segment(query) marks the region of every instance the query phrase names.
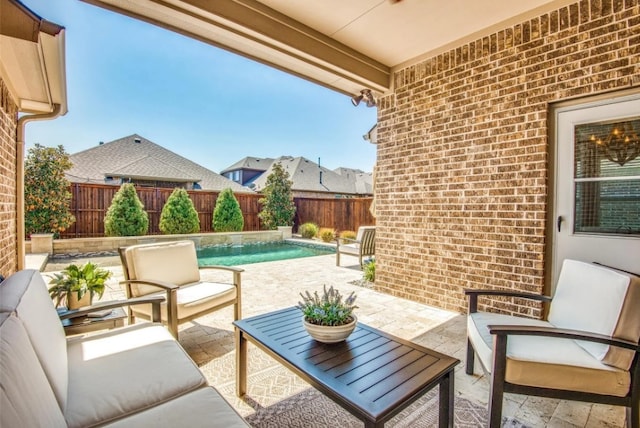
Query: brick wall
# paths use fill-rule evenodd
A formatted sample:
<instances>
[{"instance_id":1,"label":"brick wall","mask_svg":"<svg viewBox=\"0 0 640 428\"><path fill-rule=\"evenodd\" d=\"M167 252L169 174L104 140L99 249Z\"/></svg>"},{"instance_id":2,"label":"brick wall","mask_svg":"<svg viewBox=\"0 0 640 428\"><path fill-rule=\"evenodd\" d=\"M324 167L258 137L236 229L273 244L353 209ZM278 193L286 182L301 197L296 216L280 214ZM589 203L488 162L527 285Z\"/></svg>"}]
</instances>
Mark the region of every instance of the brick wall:
<instances>
[{"instance_id":1,"label":"brick wall","mask_svg":"<svg viewBox=\"0 0 640 428\"><path fill-rule=\"evenodd\" d=\"M394 92L378 101L377 222L377 257L376 288L394 295L461 312L466 310L465 287L516 289L540 293L544 287L545 228L548 169L548 110L551 102L640 86L640 8L638 0L595 0L578 2L474 41L394 73ZM501 311L540 316L540 306L494 300L489 305Z\"/></svg>"},{"instance_id":2,"label":"brick wall","mask_svg":"<svg viewBox=\"0 0 640 428\"><path fill-rule=\"evenodd\" d=\"M0 78L0 274L6 277L17 270L16 211L16 140L17 118L17 107L6 87L4 81Z\"/></svg>"}]
</instances>

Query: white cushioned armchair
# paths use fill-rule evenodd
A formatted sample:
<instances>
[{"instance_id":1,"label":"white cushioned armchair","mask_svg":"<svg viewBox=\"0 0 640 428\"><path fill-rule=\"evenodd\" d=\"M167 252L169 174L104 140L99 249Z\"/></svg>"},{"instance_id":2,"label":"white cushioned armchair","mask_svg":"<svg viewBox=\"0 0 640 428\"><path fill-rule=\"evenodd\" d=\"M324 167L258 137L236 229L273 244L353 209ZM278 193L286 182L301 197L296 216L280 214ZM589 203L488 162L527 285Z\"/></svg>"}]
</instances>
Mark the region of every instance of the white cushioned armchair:
<instances>
[{"instance_id":1,"label":"white cushioned armchair","mask_svg":"<svg viewBox=\"0 0 640 428\"><path fill-rule=\"evenodd\" d=\"M547 296L504 290L466 290L469 300L467 361L466 374L474 374L474 353L492 378L489 402L489 426L500 427L504 392L625 406L627 410L627 426L640 427L640 371L638 365L638 341L640 337L640 278L632 274L595 264L565 259L558 281L553 299ZM478 312L478 299L480 295L531 299L551 303L546 321L494 313Z\"/></svg>"},{"instance_id":2,"label":"white cushioned armchair","mask_svg":"<svg viewBox=\"0 0 640 428\"><path fill-rule=\"evenodd\" d=\"M355 239L341 238L337 238L336 257L336 266L340 266L340 255L345 254L358 257L360 266L363 267L363 257L366 257L375 255L375 226L360 226L357 231L357 235Z\"/></svg>"},{"instance_id":3,"label":"white cushioned armchair","mask_svg":"<svg viewBox=\"0 0 640 428\"><path fill-rule=\"evenodd\" d=\"M157 294L166 295L166 301L161 308L161 317L174 337L178 338L178 325L230 305L234 305L234 321L241 318L241 275L242 269L234 267L216 266L199 268L194 242L190 240L136 245L119 249L125 280L121 282L128 298ZM203 280L201 273L205 268L229 273L230 281L226 283ZM135 317L151 319L151 305L130 306L129 323L133 323Z\"/></svg>"}]
</instances>

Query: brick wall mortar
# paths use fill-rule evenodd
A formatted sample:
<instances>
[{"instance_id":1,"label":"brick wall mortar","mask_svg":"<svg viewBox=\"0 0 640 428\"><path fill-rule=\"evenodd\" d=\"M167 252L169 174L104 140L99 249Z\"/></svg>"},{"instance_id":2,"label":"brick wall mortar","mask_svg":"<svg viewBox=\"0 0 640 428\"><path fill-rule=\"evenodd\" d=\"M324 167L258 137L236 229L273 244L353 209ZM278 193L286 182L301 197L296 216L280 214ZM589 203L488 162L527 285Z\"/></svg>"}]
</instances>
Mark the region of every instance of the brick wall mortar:
<instances>
[{"instance_id":1,"label":"brick wall mortar","mask_svg":"<svg viewBox=\"0 0 640 428\"><path fill-rule=\"evenodd\" d=\"M6 277L17 270L17 245L16 236L17 232L16 225L16 153L17 107L10 95L4 82L0 77L0 274Z\"/></svg>"},{"instance_id":2,"label":"brick wall mortar","mask_svg":"<svg viewBox=\"0 0 640 428\"><path fill-rule=\"evenodd\" d=\"M394 73L394 92L380 99L378 110L378 164L376 195L378 233L376 247L378 263L376 287L391 294L462 312L467 309L463 288L495 287L541 293L544 283L545 228L548 175L548 107L551 102L601 93L640 85L640 7L637 0L583 0L464 45ZM494 310L536 317L541 315L540 305L495 299L486 303Z\"/></svg>"}]
</instances>

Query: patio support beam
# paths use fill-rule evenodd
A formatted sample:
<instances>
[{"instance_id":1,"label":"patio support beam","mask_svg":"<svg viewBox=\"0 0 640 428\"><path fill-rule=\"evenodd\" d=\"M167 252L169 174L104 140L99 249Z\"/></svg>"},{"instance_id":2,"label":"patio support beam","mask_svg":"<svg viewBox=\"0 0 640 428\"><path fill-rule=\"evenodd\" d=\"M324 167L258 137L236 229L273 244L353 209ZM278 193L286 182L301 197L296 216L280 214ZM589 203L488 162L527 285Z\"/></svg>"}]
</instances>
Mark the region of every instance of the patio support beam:
<instances>
[{"instance_id":1,"label":"patio support beam","mask_svg":"<svg viewBox=\"0 0 640 428\"><path fill-rule=\"evenodd\" d=\"M178 1L162 0L132 0L125 2L113 0L82 0L89 3L160 26L293 74L351 96L366 87L378 92L387 92L390 87L391 68L337 41L254 0L182 0Z\"/></svg>"}]
</instances>

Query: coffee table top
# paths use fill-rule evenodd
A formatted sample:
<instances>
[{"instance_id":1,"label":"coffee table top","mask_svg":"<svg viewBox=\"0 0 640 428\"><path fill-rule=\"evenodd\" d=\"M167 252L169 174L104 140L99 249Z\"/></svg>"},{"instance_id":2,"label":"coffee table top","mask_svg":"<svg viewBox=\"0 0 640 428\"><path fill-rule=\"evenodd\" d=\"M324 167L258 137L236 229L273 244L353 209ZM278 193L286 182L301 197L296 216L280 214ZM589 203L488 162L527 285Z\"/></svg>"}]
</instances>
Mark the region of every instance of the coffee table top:
<instances>
[{"instance_id":1,"label":"coffee table top","mask_svg":"<svg viewBox=\"0 0 640 428\"><path fill-rule=\"evenodd\" d=\"M443 376L451 372L459 360L393 336L359 322L354 331L344 343L324 344L316 341L309 336L302 323L302 315L298 308L293 307L233 322L249 340L275 357L322 392L340 403L349 410L367 414L371 420L382 420L387 419L439 383Z\"/></svg>"}]
</instances>

